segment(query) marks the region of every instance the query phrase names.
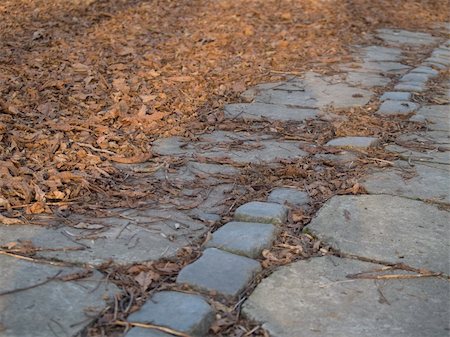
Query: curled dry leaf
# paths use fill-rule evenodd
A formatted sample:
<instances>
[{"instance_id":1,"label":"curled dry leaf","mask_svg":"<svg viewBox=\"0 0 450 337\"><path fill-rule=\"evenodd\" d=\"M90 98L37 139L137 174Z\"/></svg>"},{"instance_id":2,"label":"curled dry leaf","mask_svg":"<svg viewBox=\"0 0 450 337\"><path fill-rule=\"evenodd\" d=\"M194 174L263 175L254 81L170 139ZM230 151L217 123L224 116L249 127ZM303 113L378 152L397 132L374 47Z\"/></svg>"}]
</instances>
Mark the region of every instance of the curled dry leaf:
<instances>
[{"instance_id":1,"label":"curled dry leaf","mask_svg":"<svg viewBox=\"0 0 450 337\"><path fill-rule=\"evenodd\" d=\"M23 221L19 219L15 218L9 218L0 214L0 224L9 225L16 225L23 224Z\"/></svg>"}]
</instances>

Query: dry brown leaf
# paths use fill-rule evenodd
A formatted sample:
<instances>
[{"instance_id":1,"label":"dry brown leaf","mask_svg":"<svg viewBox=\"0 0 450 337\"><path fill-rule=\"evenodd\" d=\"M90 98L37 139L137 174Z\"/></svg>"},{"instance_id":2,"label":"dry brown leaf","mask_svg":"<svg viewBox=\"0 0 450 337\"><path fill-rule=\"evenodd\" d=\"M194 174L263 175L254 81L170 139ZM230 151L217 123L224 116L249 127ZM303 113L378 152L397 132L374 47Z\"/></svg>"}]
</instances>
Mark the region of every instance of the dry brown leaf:
<instances>
[{"instance_id":1,"label":"dry brown leaf","mask_svg":"<svg viewBox=\"0 0 450 337\"><path fill-rule=\"evenodd\" d=\"M0 214L0 223L6 225L18 225L23 224L23 221L19 219L15 218L9 218Z\"/></svg>"}]
</instances>

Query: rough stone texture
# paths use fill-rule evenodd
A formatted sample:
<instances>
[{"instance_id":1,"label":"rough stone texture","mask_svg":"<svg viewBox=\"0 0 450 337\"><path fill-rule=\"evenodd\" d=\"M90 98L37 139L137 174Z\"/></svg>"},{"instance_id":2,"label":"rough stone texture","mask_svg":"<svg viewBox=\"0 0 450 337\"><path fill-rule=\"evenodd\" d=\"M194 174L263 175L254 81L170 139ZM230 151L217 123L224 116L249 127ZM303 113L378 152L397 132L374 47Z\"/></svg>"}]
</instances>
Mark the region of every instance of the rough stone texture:
<instances>
[{"instance_id":1,"label":"rough stone texture","mask_svg":"<svg viewBox=\"0 0 450 337\"><path fill-rule=\"evenodd\" d=\"M124 336L127 337L172 337L174 336L169 334L161 331L152 329L142 328L135 327L135 328L130 329L128 333Z\"/></svg>"},{"instance_id":2,"label":"rough stone texture","mask_svg":"<svg viewBox=\"0 0 450 337\"><path fill-rule=\"evenodd\" d=\"M285 206L275 203L253 201L240 206L237 208L234 215L234 219L239 221L250 222L264 223L281 224L285 222L288 214L288 210Z\"/></svg>"},{"instance_id":3,"label":"rough stone texture","mask_svg":"<svg viewBox=\"0 0 450 337\"><path fill-rule=\"evenodd\" d=\"M409 101L411 97L411 93L407 92L386 92L381 96L380 100L383 101L389 100L392 101Z\"/></svg>"},{"instance_id":4,"label":"rough stone texture","mask_svg":"<svg viewBox=\"0 0 450 337\"><path fill-rule=\"evenodd\" d=\"M234 162L243 163L273 163L279 160L286 159L295 159L307 155L305 152L299 149L300 142L292 141L278 141L271 139L273 136L263 135L250 135L246 133L232 132L216 131L212 133L200 136L198 142L185 141L180 137L171 137L154 141L152 150L159 155L170 156L190 157L201 156L212 159L217 158L228 158ZM235 146L238 142L239 147Z\"/></svg>"},{"instance_id":5,"label":"rough stone texture","mask_svg":"<svg viewBox=\"0 0 450 337\"><path fill-rule=\"evenodd\" d=\"M214 247L236 254L253 258L258 258L263 250L270 248L278 232L277 227L271 224L242 222L229 222L213 233L211 240L207 242L207 247Z\"/></svg>"},{"instance_id":6,"label":"rough stone texture","mask_svg":"<svg viewBox=\"0 0 450 337\"><path fill-rule=\"evenodd\" d=\"M404 75L400 78L400 82L426 82L432 77L428 74L422 73L409 73Z\"/></svg>"},{"instance_id":7,"label":"rough stone texture","mask_svg":"<svg viewBox=\"0 0 450 337\"><path fill-rule=\"evenodd\" d=\"M346 151L341 151L340 153L336 154L316 154L314 157L318 159L333 163L333 165L344 165L350 168L354 165L354 163L358 158L356 155L350 152Z\"/></svg>"},{"instance_id":8,"label":"rough stone texture","mask_svg":"<svg viewBox=\"0 0 450 337\"><path fill-rule=\"evenodd\" d=\"M412 32L404 30L394 29L378 29L377 32L377 37L381 39L386 43L394 45L403 44L407 44L415 46L422 46L438 42L436 38L431 35L427 33L416 32Z\"/></svg>"},{"instance_id":9,"label":"rough stone texture","mask_svg":"<svg viewBox=\"0 0 450 337\"><path fill-rule=\"evenodd\" d=\"M379 139L374 137L361 137L358 136L354 137L342 137L334 139L330 141L326 144L327 146L342 147L368 148L371 147L377 146L379 143Z\"/></svg>"},{"instance_id":10,"label":"rough stone texture","mask_svg":"<svg viewBox=\"0 0 450 337\"><path fill-rule=\"evenodd\" d=\"M443 152L434 150L434 149L425 151L415 150L412 148L408 148L396 145L390 145L385 148L388 152L389 151L397 153L401 159L406 160L412 164L417 163L430 163L439 164L450 165L450 152L445 151Z\"/></svg>"},{"instance_id":11,"label":"rough stone texture","mask_svg":"<svg viewBox=\"0 0 450 337\"><path fill-rule=\"evenodd\" d=\"M403 101L385 100L380 106L376 114L387 115L410 114L410 113L415 111L419 109L419 105L415 103L408 101Z\"/></svg>"},{"instance_id":12,"label":"rough stone texture","mask_svg":"<svg viewBox=\"0 0 450 337\"><path fill-rule=\"evenodd\" d=\"M409 119L414 120L420 117L426 118L424 119L429 122L427 129L435 131L450 131L450 105L428 105L430 106L425 106L420 109L416 114L416 118Z\"/></svg>"},{"instance_id":13,"label":"rough stone texture","mask_svg":"<svg viewBox=\"0 0 450 337\"><path fill-rule=\"evenodd\" d=\"M369 194L386 194L402 196L415 199L432 200L450 203L450 183L449 179L450 173L450 168L446 169L439 167L433 167L422 165L415 165L413 169L413 176L408 179L404 179L405 170L394 169L390 169L370 174L363 179L362 184Z\"/></svg>"},{"instance_id":14,"label":"rough stone texture","mask_svg":"<svg viewBox=\"0 0 450 337\"><path fill-rule=\"evenodd\" d=\"M374 73L356 72L348 72L346 78L346 82L352 85L359 86L365 88L370 88L378 86L385 86L389 84L391 80L387 77L385 77L379 74Z\"/></svg>"},{"instance_id":15,"label":"rough stone texture","mask_svg":"<svg viewBox=\"0 0 450 337\"><path fill-rule=\"evenodd\" d=\"M273 104L255 103L250 104L227 104L224 109L226 118L252 120L262 120L262 119L286 121L303 121L306 119L311 119L317 117L317 111L314 109L305 109Z\"/></svg>"},{"instance_id":16,"label":"rough stone texture","mask_svg":"<svg viewBox=\"0 0 450 337\"><path fill-rule=\"evenodd\" d=\"M308 193L298 190L294 188L276 188L272 190L268 197L268 201L273 203L286 204L296 206L302 206L306 205L310 202L310 198Z\"/></svg>"},{"instance_id":17,"label":"rough stone texture","mask_svg":"<svg viewBox=\"0 0 450 337\"><path fill-rule=\"evenodd\" d=\"M260 264L256 261L249 258L233 254L214 248L209 248L204 251L202 256L198 260L182 269L177 278L177 283L185 283L202 290L216 292L222 295L234 297L238 296L245 288L251 280L255 274L261 270Z\"/></svg>"},{"instance_id":18,"label":"rough stone texture","mask_svg":"<svg viewBox=\"0 0 450 337\"><path fill-rule=\"evenodd\" d=\"M74 336L97 318L96 317L107 305L106 300L113 303L114 293L119 290L113 285L106 282L100 273L94 272L93 276L76 281L63 282L58 280L54 280L33 288L7 295L0 296L0 337L47 337L56 335L61 336ZM79 272L84 270L77 268L70 268L33 263L0 254L0 292L28 287L37 284L55 276L61 271L58 276L63 276Z\"/></svg>"},{"instance_id":19,"label":"rough stone texture","mask_svg":"<svg viewBox=\"0 0 450 337\"><path fill-rule=\"evenodd\" d=\"M394 62L402 60L402 50L398 48L385 47L381 46L368 46L366 47L358 48L357 52L361 54L364 60L369 61L390 61Z\"/></svg>"},{"instance_id":20,"label":"rough stone texture","mask_svg":"<svg viewBox=\"0 0 450 337\"><path fill-rule=\"evenodd\" d=\"M427 66L432 66L430 67L436 68L442 70L444 70L448 67L437 60L433 58L431 58L426 61L426 62L422 63Z\"/></svg>"},{"instance_id":21,"label":"rough stone texture","mask_svg":"<svg viewBox=\"0 0 450 337\"><path fill-rule=\"evenodd\" d=\"M383 266L355 260L325 257L299 261L282 267L260 283L243 306L243 313L248 317L262 323L272 337L423 337L443 337L448 335L448 329L450 283L444 279L431 278L376 281L368 279L348 279L347 275L378 269ZM402 273L394 270L394 274Z\"/></svg>"},{"instance_id":22,"label":"rough stone texture","mask_svg":"<svg viewBox=\"0 0 450 337\"><path fill-rule=\"evenodd\" d=\"M53 258L69 262L84 263L95 266L113 259L117 264L122 264L159 259L163 257L169 258L175 256L177 251L205 233L207 227L202 223L197 221L178 211L146 209L136 210L123 210L111 209L111 214L117 214L117 217L97 218L93 219L77 218L69 218L78 228L71 226L61 226L57 228L51 228L30 225L12 226L4 226L0 224L0 245L8 242L22 240L31 240L36 247L59 248L79 246L87 248L83 250L53 251L44 251L36 253L38 257ZM93 225L93 229L88 228Z\"/></svg>"},{"instance_id":23,"label":"rough stone texture","mask_svg":"<svg viewBox=\"0 0 450 337\"><path fill-rule=\"evenodd\" d=\"M411 67L407 65L397 62L367 62L367 61L361 64L361 68L367 71L377 72L385 74L402 74L411 69Z\"/></svg>"},{"instance_id":24,"label":"rough stone texture","mask_svg":"<svg viewBox=\"0 0 450 337\"><path fill-rule=\"evenodd\" d=\"M344 108L362 106L368 103L372 94L370 91L352 87L344 83L333 83L331 78L324 77L312 72L307 72L302 79L298 79L301 85L299 90L289 90L278 87L274 89L260 91L254 99L258 102L265 103L291 105L294 106L312 108L320 108L330 105L336 108Z\"/></svg>"},{"instance_id":25,"label":"rough stone texture","mask_svg":"<svg viewBox=\"0 0 450 337\"><path fill-rule=\"evenodd\" d=\"M330 199L319 211L307 228L321 239L344 253L377 260L398 263L404 263L416 268L423 268L439 272L450 273L450 213L426 203L401 197L385 195L362 195L358 196L336 196Z\"/></svg>"},{"instance_id":26,"label":"rough stone texture","mask_svg":"<svg viewBox=\"0 0 450 337\"><path fill-rule=\"evenodd\" d=\"M189 294L173 291L158 292L149 299L140 310L132 314L128 317L128 321L132 322L147 323L164 326L195 336L202 337L207 333L214 319L214 312L207 302L200 295Z\"/></svg>"},{"instance_id":27,"label":"rough stone texture","mask_svg":"<svg viewBox=\"0 0 450 337\"><path fill-rule=\"evenodd\" d=\"M444 69L450 65L450 59L443 57L436 56L432 56L432 57L426 59L426 62L428 62L440 64L444 66L442 69Z\"/></svg>"},{"instance_id":28,"label":"rough stone texture","mask_svg":"<svg viewBox=\"0 0 450 337\"><path fill-rule=\"evenodd\" d=\"M432 77L437 77L439 74L439 72L435 70L430 67L424 66L420 66L411 70L410 73L423 73L428 75Z\"/></svg>"},{"instance_id":29,"label":"rough stone texture","mask_svg":"<svg viewBox=\"0 0 450 337\"><path fill-rule=\"evenodd\" d=\"M400 91L419 92L425 91L426 88L424 83L422 82L401 82L394 87L394 90Z\"/></svg>"}]
</instances>

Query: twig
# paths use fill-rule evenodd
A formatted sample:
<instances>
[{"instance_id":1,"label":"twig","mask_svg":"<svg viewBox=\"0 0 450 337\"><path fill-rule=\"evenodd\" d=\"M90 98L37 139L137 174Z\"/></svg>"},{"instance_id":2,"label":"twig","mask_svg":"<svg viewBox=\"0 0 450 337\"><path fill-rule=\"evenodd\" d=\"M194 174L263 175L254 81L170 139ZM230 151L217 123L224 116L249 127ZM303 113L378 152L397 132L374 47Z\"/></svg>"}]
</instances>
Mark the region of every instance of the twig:
<instances>
[{"instance_id":1,"label":"twig","mask_svg":"<svg viewBox=\"0 0 450 337\"><path fill-rule=\"evenodd\" d=\"M58 275L62 273L62 270L59 270L54 276L50 277L43 281L33 285L21 288L17 288L15 289L2 292L0 292L0 296L16 293L22 291L28 290L45 284L51 281L56 279Z\"/></svg>"},{"instance_id":2,"label":"twig","mask_svg":"<svg viewBox=\"0 0 450 337\"><path fill-rule=\"evenodd\" d=\"M117 154L111 151L98 148L96 148L93 146L89 144L84 143L76 142L77 145L84 147L86 147L94 151L99 152L105 153L116 156Z\"/></svg>"},{"instance_id":3,"label":"twig","mask_svg":"<svg viewBox=\"0 0 450 337\"><path fill-rule=\"evenodd\" d=\"M27 261L37 263L43 263L58 266L64 266L62 267L72 266L70 265L65 263L53 261L49 261L45 260L35 259L28 257L11 253L10 253L0 250L0 254L9 256L13 257Z\"/></svg>"},{"instance_id":4,"label":"twig","mask_svg":"<svg viewBox=\"0 0 450 337\"><path fill-rule=\"evenodd\" d=\"M153 329L168 333L174 336L181 337L193 337L183 332L182 332L165 327L157 325L151 324L147 324L135 322L117 321L115 321L111 323L115 325L126 326L126 327L131 326L138 327L148 329Z\"/></svg>"}]
</instances>

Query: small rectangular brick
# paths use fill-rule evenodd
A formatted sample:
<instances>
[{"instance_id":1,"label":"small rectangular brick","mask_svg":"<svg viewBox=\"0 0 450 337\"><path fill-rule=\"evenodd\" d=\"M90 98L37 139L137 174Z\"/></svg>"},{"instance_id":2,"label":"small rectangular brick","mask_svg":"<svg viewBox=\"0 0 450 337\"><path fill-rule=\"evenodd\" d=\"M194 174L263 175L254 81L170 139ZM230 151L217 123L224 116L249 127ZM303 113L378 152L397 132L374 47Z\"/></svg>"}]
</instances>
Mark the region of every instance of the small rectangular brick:
<instances>
[{"instance_id":1,"label":"small rectangular brick","mask_svg":"<svg viewBox=\"0 0 450 337\"><path fill-rule=\"evenodd\" d=\"M238 221L251 222L263 223L282 224L287 220L288 210L285 206L275 203L253 201L245 204L237 208L234 215L234 219Z\"/></svg>"},{"instance_id":2,"label":"small rectangular brick","mask_svg":"<svg viewBox=\"0 0 450 337\"><path fill-rule=\"evenodd\" d=\"M214 292L226 296L236 297L245 289L252 279L261 269L260 264L256 261L249 258L237 255L214 248L209 248L204 251L202 256L196 261L182 269L177 278L177 283L183 283L199 289Z\"/></svg>"}]
</instances>

